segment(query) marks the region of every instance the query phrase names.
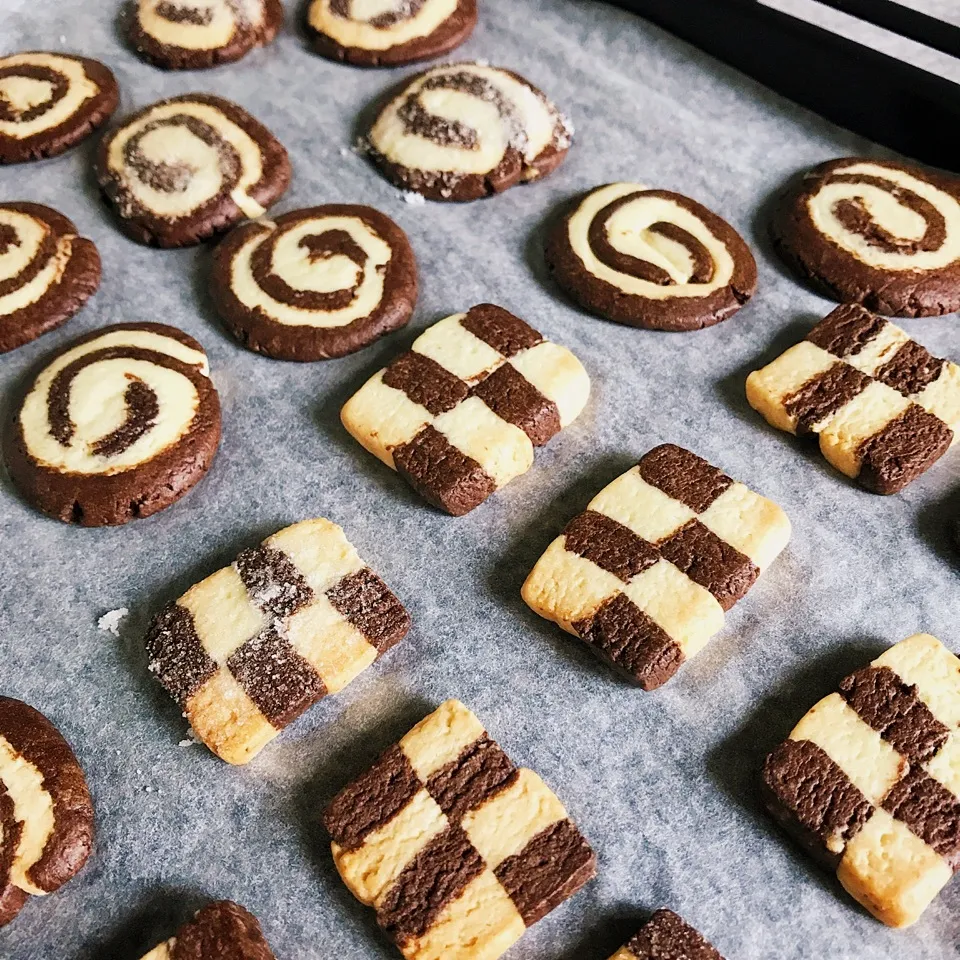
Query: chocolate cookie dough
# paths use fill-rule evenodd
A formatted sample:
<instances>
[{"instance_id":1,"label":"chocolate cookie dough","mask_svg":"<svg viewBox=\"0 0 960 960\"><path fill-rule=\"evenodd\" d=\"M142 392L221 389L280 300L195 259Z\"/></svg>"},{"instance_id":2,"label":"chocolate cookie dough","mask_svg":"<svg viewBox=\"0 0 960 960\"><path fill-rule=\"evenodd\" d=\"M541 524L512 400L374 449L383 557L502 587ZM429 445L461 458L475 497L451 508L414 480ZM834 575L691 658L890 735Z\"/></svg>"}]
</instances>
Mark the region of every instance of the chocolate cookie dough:
<instances>
[{"instance_id":1,"label":"chocolate cookie dough","mask_svg":"<svg viewBox=\"0 0 960 960\"><path fill-rule=\"evenodd\" d=\"M813 706L782 744L767 757L763 772L763 797L774 818L822 864L835 871L843 887L876 918L895 928L914 924L960 866L960 661L933 636L920 634L896 644L865 668L843 679L838 690Z\"/></svg>"},{"instance_id":2,"label":"chocolate cookie dough","mask_svg":"<svg viewBox=\"0 0 960 960\"><path fill-rule=\"evenodd\" d=\"M454 49L469 37L477 22L477 0L389 0L372 4L365 0L310 0L307 10L307 28L314 50L327 58L362 66L397 66L440 56Z\"/></svg>"},{"instance_id":3,"label":"chocolate cookie dough","mask_svg":"<svg viewBox=\"0 0 960 960\"><path fill-rule=\"evenodd\" d=\"M158 102L136 114L106 136L99 149L96 167L100 186L115 208L125 233L141 243L163 247L180 247L196 244L246 218L256 219L288 189L291 173L287 152L271 133L238 105L209 94L190 94Z\"/></svg>"},{"instance_id":4,"label":"chocolate cookie dough","mask_svg":"<svg viewBox=\"0 0 960 960\"><path fill-rule=\"evenodd\" d=\"M763 368L750 374L746 386L748 401L772 426L799 436L816 435L824 457L836 468L872 492L889 495L900 491L934 464L956 440L960 424L960 366L934 357L897 327L854 303L836 309L812 329L806 339Z\"/></svg>"},{"instance_id":5,"label":"chocolate cookie dough","mask_svg":"<svg viewBox=\"0 0 960 960\"><path fill-rule=\"evenodd\" d=\"M361 560L340 527L322 518L298 523L271 536L260 547L243 551L234 563L197 584L155 618L146 639L150 669L183 710L197 736L222 759L233 764L245 764L301 714L328 693L336 693L405 636L411 624L406 610L380 578Z\"/></svg>"},{"instance_id":6,"label":"chocolate cookie dough","mask_svg":"<svg viewBox=\"0 0 960 960\"><path fill-rule=\"evenodd\" d=\"M77 228L69 219L49 207L29 202L0 203L0 353L8 352L63 324L73 316L98 289L101 275L101 261L94 243L77 235Z\"/></svg>"},{"instance_id":7,"label":"chocolate cookie dough","mask_svg":"<svg viewBox=\"0 0 960 960\"><path fill-rule=\"evenodd\" d=\"M218 901L210 904L198 912L193 920L181 927L175 936L150 951L141 960L276 960L257 919L243 907L230 901Z\"/></svg>"},{"instance_id":8,"label":"chocolate cookie dough","mask_svg":"<svg viewBox=\"0 0 960 960\"><path fill-rule=\"evenodd\" d=\"M592 651L648 691L663 685L724 626L724 612L745 596L758 577L786 546L791 534L790 522L778 505L748 489L688 450L666 443L646 453L638 465L604 488L548 548L524 583L521 596L535 612L586 642Z\"/></svg>"},{"instance_id":9,"label":"chocolate cookie dough","mask_svg":"<svg viewBox=\"0 0 960 960\"><path fill-rule=\"evenodd\" d=\"M470 710L454 699L444 703L383 754L371 769L343 790L326 809L324 823L331 836L334 861L344 883L361 902L376 909L378 923L409 960L496 960L521 938L525 930L568 899L596 874L596 858L555 794L531 770L517 769Z\"/></svg>"},{"instance_id":10,"label":"chocolate cookie dough","mask_svg":"<svg viewBox=\"0 0 960 960\"><path fill-rule=\"evenodd\" d=\"M730 225L695 201L670 191L649 189L638 184L616 183L600 187L588 193L551 233L546 244L546 261L557 283L581 306L599 316L632 326L669 331L697 330L718 323L735 314L756 291L757 266L748 246Z\"/></svg>"},{"instance_id":11,"label":"chocolate cookie dough","mask_svg":"<svg viewBox=\"0 0 960 960\"><path fill-rule=\"evenodd\" d=\"M895 316L926 316L952 313L960 309L960 178L894 162L849 157L815 167L783 198L772 228L774 242L781 256L802 276L840 302L859 302L872 311Z\"/></svg>"},{"instance_id":12,"label":"chocolate cookie dough","mask_svg":"<svg viewBox=\"0 0 960 960\"><path fill-rule=\"evenodd\" d=\"M87 58L47 52L27 52L0 57L0 164L20 163L59 155L78 143L107 121L116 109L119 97L117 83L111 71L100 62Z\"/></svg>"},{"instance_id":13,"label":"chocolate cookie dough","mask_svg":"<svg viewBox=\"0 0 960 960\"><path fill-rule=\"evenodd\" d=\"M154 65L167 69L201 69L239 60L254 48L271 43L282 24L284 15L281 0L130 0L130 40L137 52Z\"/></svg>"},{"instance_id":14,"label":"chocolate cookie dough","mask_svg":"<svg viewBox=\"0 0 960 960\"><path fill-rule=\"evenodd\" d=\"M500 307L484 304L430 326L413 344L411 349L369 380L344 406L340 416L346 429L366 449L396 471L427 501L455 516L464 515L534 464L534 446L541 446L576 419L589 399L590 381L580 362L570 351L544 339L538 331Z\"/></svg>"},{"instance_id":15,"label":"chocolate cookie dough","mask_svg":"<svg viewBox=\"0 0 960 960\"><path fill-rule=\"evenodd\" d=\"M404 232L387 216L369 207L335 204L287 213L273 220L261 220L239 226L215 249L212 279L213 297L227 326L247 348L277 359L308 361L344 356L407 324L417 299L417 271L415 257Z\"/></svg>"},{"instance_id":16,"label":"chocolate cookie dough","mask_svg":"<svg viewBox=\"0 0 960 960\"><path fill-rule=\"evenodd\" d=\"M403 189L414 191L434 200L469 201L502 192L520 182L530 182L549 174L562 162L572 142L572 128L554 105L525 79L505 69L467 62L439 66L412 78L382 110L367 137L371 156L390 180Z\"/></svg>"},{"instance_id":17,"label":"chocolate cookie dough","mask_svg":"<svg viewBox=\"0 0 960 960\"><path fill-rule=\"evenodd\" d=\"M209 378L207 359L200 344L179 330L162 324L132 323L104 328L79 339L58 354L39 374L16 409L3 441L9 475L27 499L41 510L64 521L88 526L115 525L156 513L179 499L206 473L214 458L220 438L220 407L217 393Z\"/></svg>"},{"instance_id":18,"label":"chocolate cookie dough","mask_svg":"<svg viewBox=\"0 0 960 960\"><path fill-rule=\"evenodd\" d=\"M89 858L94 838L93 808L83 772L71 748L53 725L40 713L21 701L0 696L0 927L12 922L30 896L42 896L55 891L79 872Z\"/></svg>"},{"instance_id":19,"label":"chocolate cookie dough","mask_svg":"<svg viewBox=\"0 0 960 960\"><path fill-rule=\"evenodd\" d=\"M659 909L628 943L609 960L723 960L718 951L700 934L675 913L667 909Z\"/></svg>"}]
</instances>

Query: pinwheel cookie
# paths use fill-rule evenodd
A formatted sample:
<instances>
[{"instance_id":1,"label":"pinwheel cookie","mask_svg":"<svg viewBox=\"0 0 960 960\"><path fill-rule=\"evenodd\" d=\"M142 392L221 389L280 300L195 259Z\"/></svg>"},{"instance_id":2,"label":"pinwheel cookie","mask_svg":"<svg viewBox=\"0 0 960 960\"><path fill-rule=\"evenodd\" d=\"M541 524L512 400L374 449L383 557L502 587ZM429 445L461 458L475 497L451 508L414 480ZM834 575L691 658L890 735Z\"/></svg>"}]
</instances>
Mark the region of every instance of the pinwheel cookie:
<instances>
[{"instance_id":1,"label":"pinwheel cookie","mask_svg":"<svg viewBox=\"0 0 960 960\"><path fill-rule=\"evenodd\" d=\"M198 912L193 920L181 927L175 935L146 954L141 960L276 960L257 919L243 907L230 901L218 901L210 904Z\"/></svg>"},{"instance_id":2,"label":"pinwheel cookie","mask_svg":"<svg viewBox=\"0 0 960 960\"><path fill-rule=\"evenodd\" d=\"M361 445L403 476L428 502L456 516L469 512L496 490L532 467L534 447L544 444L579 415L589 396L590 382L581 364L568 350L545 340L538 331L500 307L484 304L430 326L407 351L368 381L345 405L341 414L344 425Z\"/></svg>"},{"instance_id":3,"label":"pinwheel cookie","mask_svg":"<svg viewBox=\"0 0 960 960\"><path fill-rule=\"evenodd\" d=\"M408 960L496 960L521 938L525 930L578 891L596 872L596 857L552 791L531 770L517 769L484 729L477 717L459 702L451 699L422 721L379 758L374 767L343 790L327 808L323 820L331 836L334 861L345 884L361 902L375 908L378 922Z\"/></svg>"},{"instance_id":4,"label":"pinwheel cookie","mask_svg":"<svg viewBox=\"0 0 960 960\"><path fill-rule=\"evenodd\" d=\"M818 860L836 872L843 887L879 920L895 928L914 924L960 866L960 661L932 636L921 633L896 644L869 665L845 678L838 689L811 709L781 745L768 756L763 771L764 799L775 819Z\"/></svg>"},{"instance_id":5,"label":"pinwheel cookie","mask_svg":"<svg viewBox=\"0 0 960 960\"><path fill-rule=\"evenodd\" d=\"M582 639L598 655L648 691L663 685L724 626L724 612L745 596L763 570L780 554L790 538L790 524L782 509L683 448L668 444L653 448L638 465L604 488L547 549L521 588L524 600L535 612Z\"/></svg>"},{"instance_id":6,"label":"pinwheel cookie","mask_svg":"<svg viewBox=\"0 0 960 960\"><path fill-rule=\"evenodd\" d=\"M659 909L627 944L613 955L609 960L723 960L717 950L679 916L668 909Z\"/></svg>"}]
</instances>

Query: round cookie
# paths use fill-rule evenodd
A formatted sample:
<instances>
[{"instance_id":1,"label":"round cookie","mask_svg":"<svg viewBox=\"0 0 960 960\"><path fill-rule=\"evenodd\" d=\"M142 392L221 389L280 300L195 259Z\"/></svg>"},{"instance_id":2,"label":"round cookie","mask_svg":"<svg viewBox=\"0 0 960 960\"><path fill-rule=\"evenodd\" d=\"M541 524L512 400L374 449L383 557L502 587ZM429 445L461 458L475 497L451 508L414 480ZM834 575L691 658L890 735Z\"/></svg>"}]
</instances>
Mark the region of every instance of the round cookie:
<instances>
[{"instance_id":1,"label":"round cookie","mask_svg":"<svg viewBox=\"0 0 960 960\"><path fill-rule=\"evenodd\" d=\"M694 200L679 194L631 183L613 183L594 189L553 229L546 242L546 261L557 283L581 306L599 316L634 327L677 332L701 329L728 319L754 294L757 281L757 265L747 244L729 224Z\"/></svg>"},{"instance_id":2,"label":"round cookie","mask_svg":"<svg viewBox=\"0 0 960 960\"><path fill-rule=\"evenodd\" d=\"M184 495L209 470L220 440L220 407L217 393L209 378L207 359L200 344L176 328L154 323L129 323L104 328L87 335L64 349L40 372L17 407L3 443L9 475L27 499L44 512L62 520L87 526L115 525L158 512Z\"/></svg>"},{"instance_id":3,"label":"round cookie","mask_svg":"<svg viewBox=\"0 0 960 960\"><path fill-rule=\"evenodd\" d=\"M138 113L110 133L99 146L96 169L99 185L116 210L125 233L141 243L163 247L180 247L196 244L240 221L259 217L287 190L292 172L286 150L263 125L234 103L209 94L189 94L156 103Z\"/></svg>"},{"instance_id":4,"label":"round cookie","mask_svg":"<svg viewBox=\"0 0 960 960\"><path fill-rule=\"evenodd\" d=\"M79 872L89 858L94 838L94 818L91 800L83 772L71 748L59 732L42 714L19 700L0 696L0 928L12 921L31 895L42 896L55 891Z\"/></svg>"},{"instance_id":5,"label":"round cookie","mask_svg":"<svg viewBox=\"0 0 960 960\"><path fill-rule=\"evenodd\" d=\"M131 0L129 39L137 52L152 64L165 69L201 69L239 60L254 48L272 43L283 21L284 14L281 0Z\"/></svg>"},{"instance_id":6,"label":"round cookie","mask_svg":"<svg viewBox=\"0 0 960 960\"><path fill-rule=\"evenodd\" d=\"M827 162L813 169L782 199L771 229L777 251L799 274L839 302L858 302L874 312L895 316L936 316L960 310L960 179L904 164L863 158L847 158Z\"/></svg>"},{"instance_id":7,"label":"round cookie","mask_svg":"<svg viewBox=\"0 0 960 960\"><path fill-rule=\"evenodd\" d=\"M395 0L386 6L380 4L373 8L362 0L310 0L307 7L307 29L314 51L328 58L361 66L396 66L434 58L450 52L464 42L472 32L477 22L477 0Z\"/></svg>"},{"instance_id":8,"label":"round cookie","mask_svg":"<svg viewBox=\"0 0 960 960\"><path fill-rule=\"evenodd\" d=\"M0 58L0 165L32 161L59 155L78 143L107 121L116 109L120 97L114 74L102 63L88 58L48 52L24 52Z\"/></svg>"},{"instance_id":9,"label":"round cookie","mask_svg":"<svg viewBox=\"0 0 960 960\"><path fill-rule=\"evenodd\" d=\"M368 135L369 152L387 177L402 189L412 190L434 200L469 201L504 191L518 183L532 181L551 173L563 160L572 142L572 128L555 106L525 79L504 69L467 62L437 66L410 79L380 112Z\"/></svg>"},{"instance_id":10,"label":"round cookie","mask_svg":"<svg viewBox=\"0 0 960 960\"><path fill-rule=\"evenodd\" d=\"M8 352L63 324L73 316L98 289L101 276L101 260L93 241L77 236L77 228L68 218L48 207L33 202L0 203L0 353Z\"/></svg>"},{"instance_id":11,"label":"round cookie","mask_svg":"<svg viewBox=\"0 0 960 960\"><path fill-rule=\"evenodd\" d=\"M243 224L230 233L215 250L212 278L213 297L228 328L251 350L278 359L308 361L344 356L407 324L417 299L417 271L415 258L404 231L385 215L367 206L332 204L288 213L275 219Z\"/></svg>"}]
</instances>

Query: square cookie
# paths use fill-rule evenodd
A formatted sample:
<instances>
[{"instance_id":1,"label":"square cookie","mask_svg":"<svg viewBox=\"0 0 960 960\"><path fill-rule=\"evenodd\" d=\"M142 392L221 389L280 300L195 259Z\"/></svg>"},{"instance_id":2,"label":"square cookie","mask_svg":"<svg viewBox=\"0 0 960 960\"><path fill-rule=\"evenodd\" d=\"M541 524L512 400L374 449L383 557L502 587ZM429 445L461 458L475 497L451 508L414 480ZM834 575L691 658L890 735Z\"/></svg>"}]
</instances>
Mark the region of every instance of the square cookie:
<instances>
[{"instance_id":1,"label":"square cookie","mask_svg":"<svg viewBox=\"0 0 960 960\"><path fill-rule=\"evenodd\" d=\"M516 768L469 709L452 699L422 721L377 760L373 768L344 789L324 812L324 823L331 836L334 861L345 884L362 903L374 907L380 925L409 960L497 960L527 929L579 890L596 872L595 856L558 799L533 771Z\"/></svg>"},{"instance_id":2,"label":"square cookie","mask_svg":"<svg viewBox=\"0 0 960 960\"><path fill-rule=\"evenodd\" d=\"M667 909L659 909L628 943L614 954L609 960L723 960L718 951L698 932L675 913Z\"/></svg>"},{"instance_id":3,"label":"square cookie","mask_svg":"<svg viewBox=\"0 0 960 960\"><path fill-rule=\"evenodd\" d=\"M142 960L224 960L276 960L257 919L243 907L230 901L218 901L208 905L198 912L192 921L182 926L172 938L160 944L144 956Z\"/></svg>"},{"instance_id":4,"label":"square cookie","mask_svg":"<svg viewBox=\"0 0 960 960\"><path fill-rule=\"evenodd\" d=\"M243 551L234 563L195 585L154 619L146 639L150 669L181 707L195 732L216 755L233 764L247 763L283 729L323 696L337 692L406 635L411 621L400 601L360 558L340 527L323 518L305 521L279 531L256 548Z\"/></svg>"},{"instance_id":5,"label":"square cookie","mask_svg":"<svg viewBox=\"0 0 960 960\"><path fill-rule=\"evenodd\" d=\"M522 598L535 612L586 642L594 652L648 691L670 680L684 661L695 655L724 624L724 613L745 595L760 574L786 546L792 528L782 509L685 449L667 443L650 450L636 466L603 489L546 550L523 585Z\"/></svg>"},{"instance_id":6,"label":"square cookie","mask_svg":"<svg viewBox=\"0 0 960 960\"><path fill-rule=\"evenodd\" d=\"M359 443L402 476L425 500L457 517L471 511L499 488L532 467L534 446L543 445L578 416L587 402L591 384L583 367L570 351L544 339L538 331L501 308L487 303L441 321L426 330L406 352L368 381L344 406L341 415L344 426Z\"/></svg>"},{"instance_id":7,"label":"square cookie","mask_svg":"<svg viewBox=\"0 0 960 960\"><path fill-rule=\"evenodd\" d=\"M960 424L960 366L933 356L898 327L858 305L850 304L837 308L811 330L806 339L748 377L746 387L748 401L772 426L798 436L817 435L822 454L833 466L871 491L885 495L899 492L936 462L955 443Z\"/></svg>"},{"instance_id":8,"label":"square cookie","mask_svg":"<svg viewBox=\"0 0 960 960\"><path fill-rule=\"evenodd\" d=\"M766 761L763 772L764 801L776 820L820 861L835 871L845 889L878 919L895 928L916 922L960 864L960 660L931 635L919 634L894 645L871 664L843 679L838 690L815 705Z\"/></svg>"}]
</instances>

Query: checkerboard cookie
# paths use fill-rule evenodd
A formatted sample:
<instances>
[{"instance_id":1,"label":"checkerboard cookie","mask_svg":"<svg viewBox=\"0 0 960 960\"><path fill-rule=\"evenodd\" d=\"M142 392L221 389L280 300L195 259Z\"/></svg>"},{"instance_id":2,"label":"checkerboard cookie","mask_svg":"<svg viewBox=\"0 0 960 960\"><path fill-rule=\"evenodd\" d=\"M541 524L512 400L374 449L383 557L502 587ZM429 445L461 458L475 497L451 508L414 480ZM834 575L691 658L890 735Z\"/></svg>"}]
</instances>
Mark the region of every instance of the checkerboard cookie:
<instances>
[{"instance_id":1,"label":"checkerboard cookie","mask_svg":"<svg viewBox=\"0 0 960 960\"><path fill-rule=\"evenodd\" d=\"M842 680L838 691L815 705L766 761L763 772L764 799L775 819L824 865L834 870L845 889L878 919L895 928L915 923L960 865L960 661L931 635L917 634L893 646L871 664Z\"/></svg>"},{"instance_id":2,"label":"checkerboard cookie","mask_svg":"<svg viewBox=\"0 0 960 960\"><path fill-rule=\"evenodd\" d=\"M141 960L275 960L257 919L243 907L230 901L218 901L210 904L198 912L193 920L181 927L175 936L162 943L145 955Z\"/></svg>"},{"instance_id":3,"label":"checkerboard cookie","mask_svg":"<svg viewBox=\"0 0 960 960\"><path fill-rule=\"evenodd\" d=\"M345 884L360 901L376 909L378 923L409 960L495 960L521 938L525 930L578 891L597 872L594 854L550 789L530 770L516 768L465 705L450 699L379 757L372 769L342 790L324 813L324 823L331 836L334 861Z\"/></svg>"},{"instance_id":4,"label":"checkerboard cookie","mask_svg":"<svg viewBox=\"0 0 960 960\"><path fill-rule=\"evenodd\" d=\"M648 691L663 685L724 626L724 612L740 600L790 540L790 522L779 507L683 448L666 443L648 452L639 464L604 488L548 548L523 584L522 596L532 610L588 643L590 649Z\"/></svg>"},{"instance_id":5,"label":"checkerboard cookie","mask_svg":"<svg viewBox=\"0 0 960 960\"><path fill-rule=\"evenodd\" d=\"M822 454L832 465L870 491L882 494L898 493L935 463L955 442L960 424L960 366L933 356L894 325L857 305L840 306L813 328L804 341L792 347L773 362L747 377L747 400L774 427L799 436L817 435Z\"/></svg>"},{"instance_id":6,"label":"checkerboard cookie","mask_svg":"<svg viewBox=\"0 0 960 960\"><path fill-rule=\"evenodd\" d=\"M379 577L360 558L340 527L322 518L297 523L269 537L260 547L243 551L232 564L195 585L154 619L146 639L150 670L182 708L195 733L220 758L234 764L246 763L309 707L328 694L338 692L406 635L411 623L405 609Z\"/></svg>"},{"instance_id":7,"label":"checkerboard cookie","mask_svg":"<svg viewBox=\"0 0 960 960\"><path fill-rule=\"evenodd\" d=\"M612 956L609 960L723 960L718 951L680 917L669 909L659 909L629 942Z\"/></svg>"},{"instance_id":8,"label":"checkerboard cookie","mask_svg":"<svg viewBox=\"0 0 960 960\"><path fill-rule=\"evenodd\" d=\"M544 339L538 331L498 306L484 304L430 326L406 352L368 381L344 406L341 416L345 427L359 443L406 479L429 502L457 517L471 511L495 491L532 467L534 446L543 445L580 414L589 396L590 382L581 364L568 350Z\"/></svg>"}]
</instances>

